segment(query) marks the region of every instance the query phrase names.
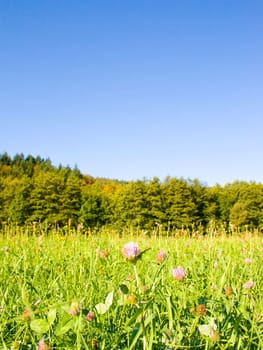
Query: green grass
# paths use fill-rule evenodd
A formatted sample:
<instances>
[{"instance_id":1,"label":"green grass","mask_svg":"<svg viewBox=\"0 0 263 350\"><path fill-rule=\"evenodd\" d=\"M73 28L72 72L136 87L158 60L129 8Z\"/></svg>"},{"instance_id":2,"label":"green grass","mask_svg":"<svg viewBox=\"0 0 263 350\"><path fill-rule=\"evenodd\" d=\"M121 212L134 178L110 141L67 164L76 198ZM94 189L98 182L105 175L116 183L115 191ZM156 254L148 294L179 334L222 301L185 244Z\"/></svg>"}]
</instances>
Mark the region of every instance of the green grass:
<instances>
[{"instance_id":1,"label":"green grass","mask_svg":"<svg viewBox=\"0 0 263 350\"><path fill-rule=\"evenodd\" d=\"M187 238L150 237L145 236L116 238L111 232L104 231L101 234L86 236L71 232L64 236L54 233L47 236L28 235L21 233L14 235L9 233L0 236L0 349L141 349L145 350L154 349L263 349L263 241L261 236L252 237L249 233L245 237ZM126 260L121 253L122 246L129 241L137 242L141 250L146 250L135 264ZM172 274L173 269L180 266L185 269L187 277L180 281L175 280ZM157 263L155 258L160 248L166 252L168 258L162 263ZM244 284L250 280L254 283L251 289L244 288ZM95 317L89 321L86 317L90 310ZM252 264L245 263L245 258L251 258Z\"/></svg>"}]
</instances>

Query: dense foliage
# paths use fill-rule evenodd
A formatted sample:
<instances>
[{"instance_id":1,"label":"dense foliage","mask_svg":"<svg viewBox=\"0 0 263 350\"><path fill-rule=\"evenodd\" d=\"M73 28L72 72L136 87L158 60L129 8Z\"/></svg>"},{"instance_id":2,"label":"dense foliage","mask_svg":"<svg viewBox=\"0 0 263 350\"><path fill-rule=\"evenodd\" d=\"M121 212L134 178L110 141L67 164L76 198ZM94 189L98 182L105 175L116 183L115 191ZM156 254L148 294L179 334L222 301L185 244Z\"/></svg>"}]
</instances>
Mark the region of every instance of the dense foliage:
<instances>
[{"instance_id":1,"label":"dense foliage","mask_svg":"<svg viewBox=\"0 0 263 350\"><path fill-rule=\"evenodd\" d=\"M0 222L13 222L19 225L30 223L38 223L55 224L61 226L69 224L85 228L98 228L105 226L120 229L130 227L146 230L158 229L169 230L179 229L183 227L198 228L204 232L211 223L223 224L229 229L236 226L250 228L263 228L263 187L261 183L238 181L221 186L217 185L209 187L196 180L168 177L163 182L157 178L127 182L107 179L96 178L83 174L76 168L60 166L54 166L49 159L18 154L12 158L5 152L0 157Z\"/></svg>"},{"instance_id":2,"label":"dense foliage","mask_svg":"<svg viewBox=\"0 0 263 350\"><path fill-rule=\"evenodd\" d=\"M181 238L139 235L130 242L113 234L111 230L104 229L96 234L87 236L73 230L63 235L59 234L60 230L51 229L48 235L26 235L24 228L18 233L10 228L9 232L0 235L0 329L0 348L6 350L26 350L30 349L47 350L90 350L94 349L107 350L127 349L132 350L180 350L184 349L201 350L255 350L263 349L263 302L262 298L263 274L262 257L263 251L262 238L249 232L241 235L212 237L200 235L195 238Z\"/></svg>"}]
</instances>

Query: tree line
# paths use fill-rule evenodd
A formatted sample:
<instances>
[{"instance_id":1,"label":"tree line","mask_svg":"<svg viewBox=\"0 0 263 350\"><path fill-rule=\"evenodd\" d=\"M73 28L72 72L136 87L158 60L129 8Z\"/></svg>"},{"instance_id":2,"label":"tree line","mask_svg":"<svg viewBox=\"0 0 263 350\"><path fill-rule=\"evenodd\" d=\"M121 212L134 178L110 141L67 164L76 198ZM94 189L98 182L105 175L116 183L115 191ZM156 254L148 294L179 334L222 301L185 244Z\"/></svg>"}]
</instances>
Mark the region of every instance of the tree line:
<instances>
[{"instance_id":1,"label":"tree line","mask_svg":"<svg viewBox=\"0 0 263 350\"><path fill-rule=\"evenodd\" d=\"M21 154L17 154L12 158L5 152L0 157L0 223L11 222L21 225L35 222L62 225L67 225L70 219L71 224L76 226L80 224L85 228L100 228L104 226L121 229L127 227L132 227L144 230L151 230L157 227L174 230L186 227L201 227L205 229L209 223L229 224L241 227L246 226L253 228L263 228L263 184L254 182L237 181L223 185L207 186L196 179L192 180L172 177L168 177L161 181L157 178L132 181L126 181L98 178L83 174L77 168L73 169L67 166L54 166L50 160Z\"/></svg>"}]
</instances>

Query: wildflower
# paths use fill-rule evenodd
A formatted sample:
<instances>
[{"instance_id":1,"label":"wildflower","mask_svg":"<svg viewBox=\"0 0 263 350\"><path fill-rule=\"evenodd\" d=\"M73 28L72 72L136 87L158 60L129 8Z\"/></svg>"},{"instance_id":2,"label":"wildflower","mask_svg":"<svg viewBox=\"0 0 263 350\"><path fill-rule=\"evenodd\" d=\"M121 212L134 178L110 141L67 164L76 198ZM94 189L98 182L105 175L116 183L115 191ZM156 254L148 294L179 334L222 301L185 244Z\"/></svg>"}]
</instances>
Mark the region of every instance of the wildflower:
<instances>
[{"instance_id":1,"label":"wildflower","mask_svg":"<svg viewBox=\"0 0 263 350\"><path fill-rule=\"evenodd\" d=\"M8 246L4 246L3 249L6 253L7 252L9 251L9 247Z\"/></svg>"},{"instance_id":2,"label":"wildflower","mask_svg":"<svg viewBox=\"0 0 263 350\"><path fill-rule=\"evenodd\" d=\"M80 311L80 306L78 302L72 302L69 310L69 313L74 316L78 314Z\"/></svg>"},{"instance_id":3,"label":"wildflower","mask_svg":"<svg viewBox=\"0 0 263 350\"><path fill-rule=\"evenodd\" d=\"M230 296L232 293L232 288L230 286L226 286L225 289L225 294L226 296Z\"/></svg>"},{"instance_id":4,"label":"wildflower","mask_svg":"<svg viewBox=\"0 0 263 350\"><path fill-rule=\"evenodd\" d=\"M176 268L172 270L174 271L172 273L174 278L179 281L185 278L186 277L186 273L184 269L185 268L179 267Z\"/></svg>"},{"instance_id":5,"label":"wildflower","mask_svg":"<svg viewBox=\"0 0 263 350\"><path fill-rule=\"evenodd\" d=\"M133 242L131 242L124 245L121 251L123 256L128 260L130 261L134 261L140 254L141 252L137 243Z\"/></svg>"},{"instance_id":6,"label":"wildflower","mask_svg":"<svg viewBox=\"0 0 263 350\"><path fill-rule=\"evenodd\" d=\"M205 316L207 312L206 305L204 304L200 304L198 305L197 305L195 310L197 315L200 316Z\"/></svg>"},{"instance_id":7,"label":"wildflower","mask_svg":"<svg viewBox=\"0 0 263 350\"><path fill-rule=\"evenodd\" d=\"M98 250L96 253L96 257L99 258L107 258L109 255L109 251L107 250Z\"/></svg>"},{"instance_id":8,"label":"wildflower","mask_svg":"<svg viewBox=\"0 0 263 350\"><path fill-rule=\"evenodd\" d=\"M251 280L250 280L246 282L243 286L245 289L250 289L254 286L254 282Z\"/></svg>"},{"instance_id":9,"label":"wildflower","mask_svg":"<svg viewBox=\"0 0 263 350\"><path fill-rule=\"evenodd\" d=\"M210 335L210 339L215 342L219 341L220 340L220 336L218 330L212 330Z\"/></svg>"},{"instance_id":10,"label":"wildflower","mask_svg":"<svg viewBox=\"0 0 263 350\"><path fill-rule=\"evenodd\" d=\"M219 264L218 266L218 262L214 262L213 266L215 269L218 268Z\"/></svg>"},{"instance_id":11,"label":"wildflower","mask_svg":"<svg viewBox=\"0 0 263 350\"><path fill-rule=\"evenodd\" d=\"M132 282L134 280L134 276L131 274L129 274L126 279L130 282Z\"/></svg>"},{"instance_id":12,"label":"wildflower","mask_svg":"<svg viewBox=\"0 0 263 350\"><path fill-rule=\"evenodd\" d=\"M249 265L252 264L252 259L248 258L245 259L245 264Z\"/></svg>"},{"instance_id":13,"label":"wildflower","mask_svg":"<svg viewBox=\"0 0 263 350\"><path fill-rule=\"evenodd\" d=\"M51 347L42 340L41 339L38 343L38 348L36 349L41 350L51 350Z\"/></svg>"},{"instance_id":14,"label":"wildflower","mask_svg":"<svg viewBox=\"0 0 263 350\"><path fill-rule=\"evenodd\" d=\"M95 317L94 313L91 311L89 311L86 316L87 321L93 321Z\"/></svg>"},{"instance_id":15,"label":"wildflower","mask_svg":"<svg viewBox=\"0 0 263 350\"><path fill-rule=\"evenodd\" d=\"M156 256L155 259L157 263L163 263L165 261L166 257L166 253L162 250L160 250Z\"/></svg>"},{"instance_id":16,"label":"wildflower","mask_svg":"<svg viewBox=\"0 0 263 350\"><path fill-rule=\"evenodd\" d=\"M135 295L133 294L131 294L127 296L126 303L131 305L135 305L137 303L137 299Z\"/></svg>"},{"instance_id":17,"label":"wildflower","mask_svg":"<svg viewBox=\"0 0 263 350\"><path fill-rule=\"evenodd\" d=\"M22 315L22 319L26 321L31 319L33 315L33 313L31 309L30 308L26 308L23 312Z\"/></svg>"}]
</instances>

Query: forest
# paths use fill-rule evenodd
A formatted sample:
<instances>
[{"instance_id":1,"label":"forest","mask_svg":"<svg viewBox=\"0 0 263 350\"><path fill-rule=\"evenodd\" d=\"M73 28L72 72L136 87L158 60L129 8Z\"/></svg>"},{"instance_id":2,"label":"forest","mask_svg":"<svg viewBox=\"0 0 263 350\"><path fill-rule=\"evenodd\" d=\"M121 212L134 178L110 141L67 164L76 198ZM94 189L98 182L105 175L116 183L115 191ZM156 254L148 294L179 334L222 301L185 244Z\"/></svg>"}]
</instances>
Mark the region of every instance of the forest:
<instances>
[{"instance_id":1,"label":"forest","mask_svg":"<svg viewBox=\"0 0 263 350\"><path fill-rule=\"evenodd\" d=\"M134 228L147 231L156 229L171 230L181 229L186 227L205 232L209 225L224 225L229 232L235 227L261 230L263 226L263 184L254 182L237 181L223 185L208 186L197 179L188 179L172 177L167 177L162 181L157 178L129 181L124 181L94 177L81 173L77 167L73 168L66 166L54 166L50 159L44 159L39 156L16 154L13 158L4 152L0 157L0 224L13 223L21 226L34 223L45 223L50 226L55 225L62 227L67 224L85 229L93 229L107 227L114 229Z\"/></svg>"}]
</instances>

